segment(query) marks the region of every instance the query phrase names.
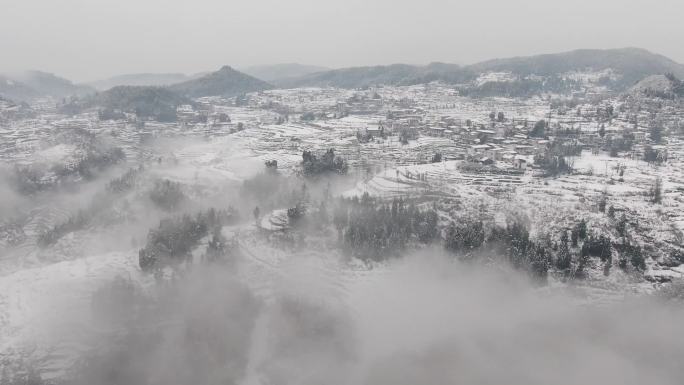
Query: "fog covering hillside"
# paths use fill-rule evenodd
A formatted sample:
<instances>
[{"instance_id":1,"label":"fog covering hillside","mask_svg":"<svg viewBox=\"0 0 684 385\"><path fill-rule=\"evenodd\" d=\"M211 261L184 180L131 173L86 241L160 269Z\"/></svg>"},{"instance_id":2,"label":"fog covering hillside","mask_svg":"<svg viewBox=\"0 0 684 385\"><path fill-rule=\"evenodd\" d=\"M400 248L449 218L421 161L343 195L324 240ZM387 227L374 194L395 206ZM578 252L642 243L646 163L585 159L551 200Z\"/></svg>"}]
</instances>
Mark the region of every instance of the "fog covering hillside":
<instances>
[{"instance_id":1,"label":"fog covering hillside","mask_svg":"<svg viewBox=\"0 0 684 385\"><path fill-rule=\"evenodd\" d=\"M66 79L57 76L53 74L39 71L25 71L21 72L0 75L0 95L16 101L28 101L40 97L52 97L57 99L74 96L83 96L94 92L94 89L87 86L77 85Z\"/></svg>"},{"instance_id":2,"label":"fog covering hillside","mask_svg":"<svg viewBox=\"0 0 684 385\"><path fill-rule=\"evenodd\" d=\"M24 84L6 76L0 75L0 96L4 98L16 101L26 101L39 96L38 92L25 84Z\"/></svg>"},{"instance_id":3,"label":"fog covering hillside","mask_svg":"<svg viewBox=\"0 0 684 385\"><path fill-rule=\"evenodd\" d=\"M25 84L33 89L40 95L61 98L73 96L80 96L94 93L94 89L88 86L75 84L71 81L53 74L39 71L25 71L11 76L16 80Z\"/></svg>"}]
</instances>

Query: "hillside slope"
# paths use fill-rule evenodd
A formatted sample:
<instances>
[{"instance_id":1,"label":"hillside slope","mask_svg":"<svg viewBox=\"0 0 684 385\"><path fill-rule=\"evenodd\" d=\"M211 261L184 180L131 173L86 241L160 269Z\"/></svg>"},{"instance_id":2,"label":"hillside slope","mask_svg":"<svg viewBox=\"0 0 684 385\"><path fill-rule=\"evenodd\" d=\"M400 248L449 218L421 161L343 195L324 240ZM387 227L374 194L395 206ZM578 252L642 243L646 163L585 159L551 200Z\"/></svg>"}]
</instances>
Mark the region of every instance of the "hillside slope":
<instances>
[{"instance_id":1,"label":"hillside slope","mask_svg":"<svg viewBox=\"0 0 684 385\"><path fill-rule=\"evenodd\" d=\"M19 102L22 101L27 101L39 96L38 92L27 85L23 83L14 80L5 76L0 75L0 96L2 98Z\"/></svg>"},{"instance_id":2,"label":"hillside slope","mask_svg":"<svg viewBox=\"0 0 684 385\"><path fill-rule=\"evenodd\" d=\"M24 84L36 91L40 96L50 96L56 98L60 98L72 96L81 96L96 92L93 88L88 86L75 84L71 81L48 72L36 71L25 71L11 76L15 80Z\"/></svg>"},{"instance_id":3,"label":"hillside slope","mask_svg":"<svg viewBox=\"0 0 684 385\"><path fill-rule=\"evenodd\" d=\"M95 93L94 89L88 86L78 85L66 79L60 77L53 74L39 71L24 71L20 72L0 75L0 96L17 101L29 101L36 98L43 97L52 97L58 99L73 96L83 96L88 94Z\"/></svg>"},{"instance_id":4,"label":"hillside slope","mask_svg":"<svg viewBox=\"0 0 684 385\"><path fill-rule=\"evenodd\" d=\"M625 90L647 76L668 73L672 73L679 77L684 77L684 65L660 55L639 48L625 48L604 50L586 49L554 54L507 58L490 60L466 66L459 66L454 64L434 63L424 66L397 64L385 66L356 67L320 72L278 81L277 85L283 87L328 86L347 88L355 88L376 85L409 85L437 81L453 84L466 83L475 79L480 75L492 72L509 72L518 76L538 75L544 77L558 77L569 72L598 71L610 69L618 76L609 86L616 90Z\"/></svg>"},{"instance_id":5,"label":"hillside slope","mask_svg":"<svg viewBox=\"0 0 684 385\"><path fill-rule=\"evenodd\" d=\"M624 48L603 50L595 49L582 49L562 53L489 60L469 66L468 68L477 73L491 72L510 72L521 75L532 75L551 76L573 71L600 70L611 69L622 76L618 85L622 87L628 87L647 76L659 74L672 73L680 77L684 76L684 66L664 56L652 53L646 50L637 48Z\"/></svg>"},{"instance_id":6,"label":"hillside slope","mask_svg":"<svg viewBox=\"0 0 684 385\"><path fill-rule=\"evenodd\" d=\"M677 97L684 97L684 83L674 75L670 73L663 75L653 75L646 77L630 88L629 93L633 95L641 95L652 96L669 99L673 99Z\"/></svg>"}]
</instances>

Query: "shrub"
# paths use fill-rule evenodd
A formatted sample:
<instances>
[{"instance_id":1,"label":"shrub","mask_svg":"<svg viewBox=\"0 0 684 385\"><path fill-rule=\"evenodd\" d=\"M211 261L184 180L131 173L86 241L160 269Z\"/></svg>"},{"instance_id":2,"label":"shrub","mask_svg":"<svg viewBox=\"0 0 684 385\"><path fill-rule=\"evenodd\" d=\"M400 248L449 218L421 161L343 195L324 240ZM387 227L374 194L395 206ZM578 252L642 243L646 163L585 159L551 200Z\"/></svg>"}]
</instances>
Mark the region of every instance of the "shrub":
<instances>
[{"instance_id":1,"label":"shrub","mask_svg":"<svg viewBox=\"0 0 684 385\"><path fill-rule=\"evenodd\" d=\"M596 237L592 235L583 243L581 250L581 256L591 256L598 257L604 262L610 258L612 258L612 254L611 243L609 239L603 235Z\"/></svg>"}]
</instances>

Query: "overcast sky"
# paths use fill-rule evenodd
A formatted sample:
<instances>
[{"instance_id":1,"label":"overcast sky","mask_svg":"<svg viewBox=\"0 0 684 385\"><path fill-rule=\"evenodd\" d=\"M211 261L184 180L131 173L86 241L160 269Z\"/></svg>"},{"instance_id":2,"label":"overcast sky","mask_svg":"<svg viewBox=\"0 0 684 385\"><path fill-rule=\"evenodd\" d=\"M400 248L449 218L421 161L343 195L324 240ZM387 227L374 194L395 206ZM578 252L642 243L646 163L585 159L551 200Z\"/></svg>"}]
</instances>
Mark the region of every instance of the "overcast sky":
<instances>
[{"instance_id":1,"label":"overcast sky","mask_svg":"<svg viewBox=\"0 0 684 385\"><path fill-rule=\"evenodd\" d=\"M425 63L436 61L466 64L490 58L555 52L581 48L642 47L684 63L684 21L684 1L680 0L370 0L92 0L0 0L0 72L28 69L44 70L79 81L92 80L117 74L145 72L177 72L192 73L216 69L225 64L237 67L259 64L295 62L333 67L397 63Z\"/></svg>"}]
</instances>

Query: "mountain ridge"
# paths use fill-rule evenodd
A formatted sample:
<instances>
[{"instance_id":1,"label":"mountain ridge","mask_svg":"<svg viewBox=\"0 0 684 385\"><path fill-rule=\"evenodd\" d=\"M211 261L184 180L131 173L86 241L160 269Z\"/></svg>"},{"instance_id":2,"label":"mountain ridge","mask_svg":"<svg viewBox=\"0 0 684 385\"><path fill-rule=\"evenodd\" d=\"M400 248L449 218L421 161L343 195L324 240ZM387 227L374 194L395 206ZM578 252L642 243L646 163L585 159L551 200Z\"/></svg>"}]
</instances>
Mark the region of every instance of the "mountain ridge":
<instances>
[{"instance_id":1,"label":"mountain ridge","mask_svg":"<svg viewBox=\"0 0 684 385\"><path fill-rule=\"evenodd\" d=\"M168 86L197 78L199 75L189 75L182 73L132 73L130 74L123 74L114 76L104 79L97 80L85 83L101 91L103 91L118 86Z\"/></svg>"},{"instance_id":2,"label":"mountain ridge","mask_svg":"<svg viewBox=\"0 0 684 385\"><path fill-rule=\"evenodd\" d=\"M417 65L399 64L343 68L281 81L278 85L289 87L314 86L335 86L345 88L356 88L374 85L409 85L429 81L443 81L447 83L455 83L473 80L480 74L488 72L509 72L519 75L531 75L556 76L566 72L577 71L590 68L596 70L613 69L622 75L622 80L615 86L623 91L648 75L671 73L684 78L684 66L664 56L639 48L619 48L617 49L581 49L559 53L492 59L464 66L446 63L433 63L426 65Z\"/></svg>"},{"instance_id":3,"label":"mountain ridge","mask_svg":"<svg viewBox=\"0 0 684 385\"><path fill-rule=\"evenodd\" d=\"M320 87L359 88L378 85L404 86L438 81L450 84L470 84L482 74L493 72L509 72L519 77L534 75L545 76L556 81L561 74L576 71L613 69L619 77L608 82L608 86L615 91L626 91L643 79L649 76L671 74L684 79L684 65L662 55L639 48L629 47L613 49L580 49L556 53L493 59L467 65L436 62L425 65L397 64L350 67L328 70L323 67L289 63L249 67L244 70L256 74L261 73L261 77L272 78L269 82L226 65L213 72L190 75L179 73L147 73L120 75L83 86L49 73L38 71L24 71L22 75L0 75L0 96L17 101L27 101L42 96L61 98L74 95L78 96L118 86L163 86L174 92L187 97L224 96L228 97L275 88ZM544 85L534 84L535 92L544 90ZM527 83L519 88L529 88Z\"/></svg>"}]
</instances>

